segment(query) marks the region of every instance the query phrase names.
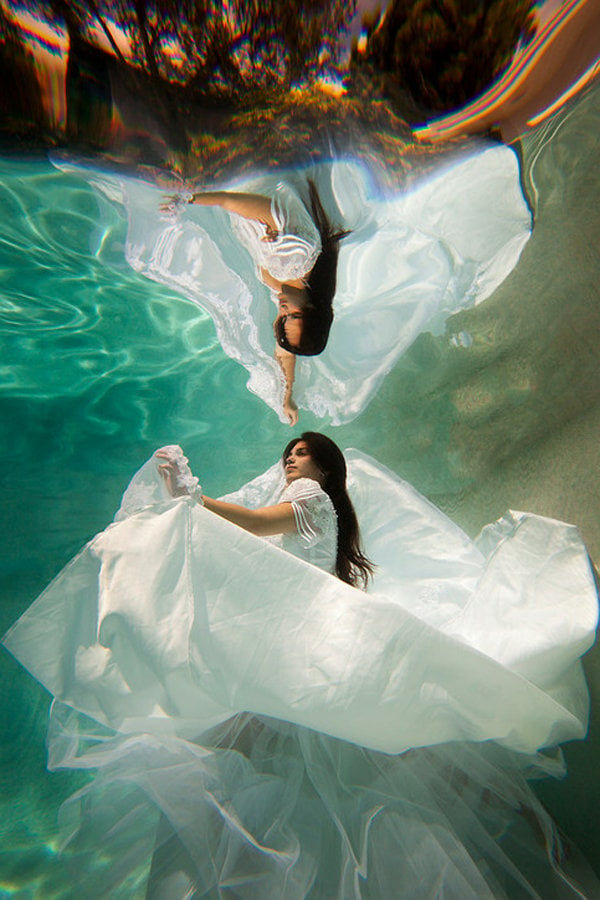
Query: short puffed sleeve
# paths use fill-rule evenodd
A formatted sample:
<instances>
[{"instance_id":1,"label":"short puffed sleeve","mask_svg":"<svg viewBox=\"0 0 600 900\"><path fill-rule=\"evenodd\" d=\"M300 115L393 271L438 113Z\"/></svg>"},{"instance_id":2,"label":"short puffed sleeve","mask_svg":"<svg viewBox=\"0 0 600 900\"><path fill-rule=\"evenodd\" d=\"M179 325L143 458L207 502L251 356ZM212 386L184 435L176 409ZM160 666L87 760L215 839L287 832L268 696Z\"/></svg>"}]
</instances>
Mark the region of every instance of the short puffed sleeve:
<instances>
[{"instance_id":1,"label":"short puffed sleeve","mask_svg":"<svg viewBox=\"0 0 600 900\"><path fill-rule=\"evenodd\" d=\"M289 185L279 182L271 193L271 212L276 228L275 234L268 233L263 222L245 218L235 213L229 213L234 232L253 258L258 267L266 269L273 278L283 283L304 277L310 273L321 251L321 240L319 232L308 210L297 193Z\"/></svg>"},{"instance_id":2,"label":"short puffed sleeve","mask_svg":"<svg viewBox=\"0 0 600 900\"><path fill-rule=\"evenodd\" d=\"M308 478L302 478L294 481L285 488L279 502L291 502L293 508L297 531L298 535L306 547L310 547L329 537L337 537L337 517L331 500L316 481Z\"/></svg>"},{"instance_id":3,"label":"short puffed sleeve","mask_svg":"<svg viewBox=\"0 0 600 900\"><path fill-rule=\"evenodd\" d=\"M283 282L305 277L311 271L321 251L321 239L317 228L306 207L297 194L286 183L280 182L276 187L271 203L271 211L279 232L268 248L270 258L266 267L273 277Z\"/></svg>"}]
</instances>

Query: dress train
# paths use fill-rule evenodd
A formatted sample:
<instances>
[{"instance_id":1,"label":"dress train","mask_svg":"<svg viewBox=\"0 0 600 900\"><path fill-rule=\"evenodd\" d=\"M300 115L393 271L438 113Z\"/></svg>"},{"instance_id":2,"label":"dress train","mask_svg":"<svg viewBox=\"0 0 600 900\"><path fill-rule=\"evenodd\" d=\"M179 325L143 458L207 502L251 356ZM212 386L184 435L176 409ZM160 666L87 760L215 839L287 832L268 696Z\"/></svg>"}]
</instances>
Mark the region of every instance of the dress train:
<instances>
[{"instance_id":1,"label":"dress train","mask_svg":"<svg viewBox=\"0 0 600 900\"><path fill-rule=\"evenodd\" d=\"M526 783L530 776L563 772L552 746L586 734L589 698L579 659L594 640L598 603L586 552L573 526L516 512L486 528L475 543L412 488L359 451L346 451L351 489L368 555L378 565L373 593L364 594L323 571L222 520L187 499L167 499L153 458L133 479L114 522L76 557L4 637L5 645L55 696L49 736L49 767L92 770L96 777L62 810L67 849L88 896L98 896L205 897L370 898L593 897L599 886L582 862L572 869L551 821ZM283 485L279 463L227 499L258 506L275 501Z\"/></svg>"}]
</instances>

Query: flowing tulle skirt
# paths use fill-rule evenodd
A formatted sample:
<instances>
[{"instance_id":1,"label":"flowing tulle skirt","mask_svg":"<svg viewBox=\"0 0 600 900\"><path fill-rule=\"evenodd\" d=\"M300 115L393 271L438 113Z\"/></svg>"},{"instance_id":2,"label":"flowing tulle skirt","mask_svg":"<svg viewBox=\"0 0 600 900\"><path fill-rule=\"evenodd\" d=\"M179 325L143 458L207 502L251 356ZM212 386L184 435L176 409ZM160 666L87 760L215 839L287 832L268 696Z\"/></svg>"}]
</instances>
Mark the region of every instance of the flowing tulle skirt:
<instances>
[{"instance_id":1,"label":"flowing tulle skirt","mask_svg":"<svg viewBox=\"0 0 600 900\"><path fill-rule=\"evenodd\" d=\"M203 736L203 745L182 739L142 735L111 735L64 707L55 706L50 734L51 766L97 771L95 779L62 807L61 816L74 883L85 886L86 896L293 898L473 898L595 898L600 884L572 847L564 848L553 823L525 780L535 774L562 775L561 756L522 756L493 743L456 742L411 750L401 755L385 755L301 727L243 714Z\"/></svg>"},{"instance_id":2,"label":"flowing tulle skirt","mask_svg":"<svg viewBox=\"0 0 600 900\"><path fill-rule=\"evenodd\" d=\"M138 891L156 897L544 897L592 896L598 885L578 894L552 823L526 784L530 775L561 772L560 758L541 750L586 733L589 698L578 658L593 641L597 612L596 595L584 547L572 526L516 512L485 530L476 544L405 483L357 451L348 451L350 482L369 554L378 565L374 593L367 595L218 518L187 500L164 499L154 460L141 469L125 495L117 519L66 568L4 638L7 647L56 696L49 735L49 766L92 769L97 776L62 812L69 852L89 896L130 896ZM280 467L274 467L230 498L259 504L272 501L280 488Z\"/></svg>"}]
</instances>

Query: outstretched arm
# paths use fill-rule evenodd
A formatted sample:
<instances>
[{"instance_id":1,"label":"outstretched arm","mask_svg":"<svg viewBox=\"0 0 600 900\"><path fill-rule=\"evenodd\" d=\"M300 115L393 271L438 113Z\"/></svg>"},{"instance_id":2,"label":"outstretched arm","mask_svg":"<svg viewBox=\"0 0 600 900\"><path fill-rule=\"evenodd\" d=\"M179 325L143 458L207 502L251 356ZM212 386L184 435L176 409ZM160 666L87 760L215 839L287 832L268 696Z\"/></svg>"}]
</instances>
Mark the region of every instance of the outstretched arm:
<instances>
[{"instance_id":1,"label":"outstretched arm","mask_svg":"<svg viewBox=\"0 0 600 900\"><path fill-rule=\"evenodd\" d=\"M239 192L220 191L212 192L197 192L193 194L190 202L196 205L209 206L217 206L248 219L255 220L265 225L268 234L273 236L278 233L278 228L271 211L271 199L263 195Z\"/></svg>"},{"instance_id":2,"label":"outstretched arm","mask_svg":"<svg viewBox=\"0 0 600 900\"><path fill-rule=\"evenodd\" d=\"M291 503L286 502L253 510L240 505L214 499L205 495L197 496L195 492L200 493L200 488L187 467L187 459L184 459L190 478L197 485L191 493L189 486L182 483L181 468L178 464L178 457L173 454L173 447L159 449L155 454L157 458L166 462L158 464L158 469L168 491L173 497L191 495L210 511L240 527L258 536L266 536L297 531L296 521ZM180 448L175 448L180 451L178 456L182 457Z\"/></svg>"},{"instance_id":3,"label":"outstretched arm","mask_svg":"<svg viewBox=\"0 0 600 900\"><path fill-rule=\"evenodd\" d=\"M284 533L290 533L296 531L296 523L291 502L287 502L252 510L242 506L218 500L203 496L204 505L210 511L252 533L259 536L267 536Z\"/></svg>"},{"instance_id":4,"label":"outstretched arm","mask_svg":"<svg viewBox=\"0 0 600 900\"><path fill-rule=\"evenodd\" d=\"M284 412L288 419L291 427L298 423L298 408L292 396L295 374L296 356L283 348L276 344L275 357L281 368L285 379L285 387L283 405Z\"/></svg>"}]
</instances>

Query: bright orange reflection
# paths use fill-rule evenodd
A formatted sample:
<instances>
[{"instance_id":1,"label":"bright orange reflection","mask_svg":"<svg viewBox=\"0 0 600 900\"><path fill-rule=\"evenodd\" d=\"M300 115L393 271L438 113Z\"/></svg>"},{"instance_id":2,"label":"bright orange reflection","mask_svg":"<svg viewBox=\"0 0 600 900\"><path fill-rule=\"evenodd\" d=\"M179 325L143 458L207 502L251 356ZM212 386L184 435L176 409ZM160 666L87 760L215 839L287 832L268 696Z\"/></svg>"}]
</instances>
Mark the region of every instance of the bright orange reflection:
<instances>
[{"instance_id":1,"label":"bright orange reflection","mask_svg":"<svg viewBox=\"0 0 600 900\"><path fill-rule=\"evenodd\" d=\"M510 142L552 113L591 79L598 70L600 53L600 3L596 0L568 0L549 19L529 46L517 54L511 65L489 90L461 110L438 118L414 129L417 138L438 141L457 135L482 131L498 125L505 141Z\"/></svg>"},{"instance_id":2,"label":"bright orange reflection","mask_svg":"<svg viewBox=\"0 0 600 900\"><path fill-rule=\"evenodd\" d=\"M66 31L43 20L24 10L11 10L3 4L4 11L20 28L22 40L31 51L35 59L35 73L40 85L45 114L51 127L61 129L65 127L66 119L65 77L68 57L69 41Z\"/></svg>"}]
</instances>

